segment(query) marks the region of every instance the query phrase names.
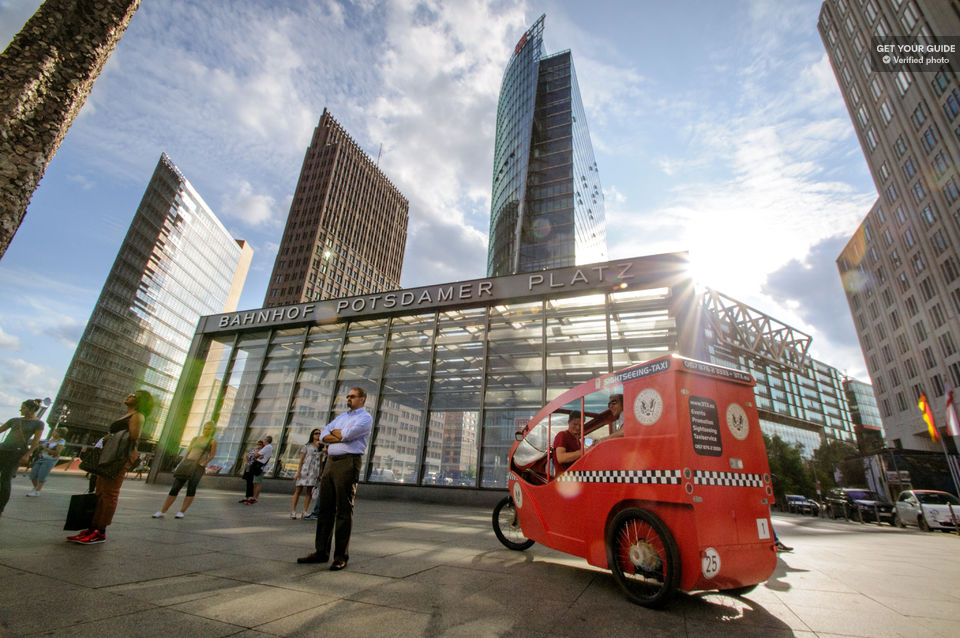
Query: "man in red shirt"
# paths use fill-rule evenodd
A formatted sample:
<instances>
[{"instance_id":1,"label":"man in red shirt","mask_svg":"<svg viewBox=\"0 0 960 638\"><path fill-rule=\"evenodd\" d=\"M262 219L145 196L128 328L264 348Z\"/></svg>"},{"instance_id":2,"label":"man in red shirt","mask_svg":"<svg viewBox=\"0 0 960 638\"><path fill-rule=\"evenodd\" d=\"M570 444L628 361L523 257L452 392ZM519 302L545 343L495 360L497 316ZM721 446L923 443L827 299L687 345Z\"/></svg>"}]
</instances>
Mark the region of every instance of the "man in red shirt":
<instances>
[{"instance_id":1,"label":"man in red shirt","mask_svg":"<svg viewBox=\"0 0 960 638\"><path fill-rule=\"evenodd\" d=\"M580 414L569 415L568 422L568 429L557 434L554 441L554 459L558 473L565 471L569 465L582 456L582 452L580 442L580 437L582 422Z\"/></svg>"}]
</instances>

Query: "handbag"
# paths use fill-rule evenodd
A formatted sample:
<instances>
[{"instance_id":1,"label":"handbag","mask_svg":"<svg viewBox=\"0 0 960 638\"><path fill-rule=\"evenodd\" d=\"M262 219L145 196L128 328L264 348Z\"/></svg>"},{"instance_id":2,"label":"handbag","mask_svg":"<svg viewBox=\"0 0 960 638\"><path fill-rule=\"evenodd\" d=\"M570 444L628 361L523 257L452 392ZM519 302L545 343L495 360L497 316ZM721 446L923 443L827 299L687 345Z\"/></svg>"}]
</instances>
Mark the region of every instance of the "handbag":
<instances>
[{"instance_id":1,"label":"handbag","mask_svg":"<svg viewBox=\"0 0 960 638\"><path fill-rule=\"evenodd\" d=\"M97 475L112 479L122 475L130 459L130 439L128 430L122 430L109 436L104 443L101 451L98 465L94 471Z\"/></svg>"},{"instance_id":2,"label":"handbag","mask_svg":"<svg viewBox=\"0 0 960 638\"><path fill-rule=\"evenodd\" d=\"M173 472L174 478L185 480L190 480L196 473L199 468L199 465L197 461L192 459L182 459Z\"/></svg>"},{"instance_id":3,"label":"handbag","mask_svg":"<svg viewBox=\"0 0 960 638\"><path fill-rule=\"evenodd\" d=\"M80 453L80 460L79 469L80 469L88 473L96 474L96 470L99 463L101 448L89 447Z\"/></svg>"},{"instance_id":4,"label":"handbag","mask_svg":"<svg viewBox=\"0 0 960 638\"><path fill-rule=\"evenodd\" d=\"M86 493L71 496L69 507L65 524L63 530L79 530L91 528L98 498L95 493Z\"/></svg>"}]
</instances>

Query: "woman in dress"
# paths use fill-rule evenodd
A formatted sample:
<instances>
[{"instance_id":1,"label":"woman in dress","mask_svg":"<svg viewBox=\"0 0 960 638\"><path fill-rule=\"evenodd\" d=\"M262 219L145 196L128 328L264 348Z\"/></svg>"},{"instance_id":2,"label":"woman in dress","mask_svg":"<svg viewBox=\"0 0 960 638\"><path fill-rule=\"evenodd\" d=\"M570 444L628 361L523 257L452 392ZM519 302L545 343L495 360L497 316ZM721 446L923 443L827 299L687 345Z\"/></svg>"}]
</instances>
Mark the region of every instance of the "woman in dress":
<instances>
[{"instance_id":1,"label":"woman in dress","mask_svg":"<svg viewBox=\"0 0 960 638\"><path fill-rule=\"evenodd\" d=\"M38 399L31 399L23 402L20 408L21 417L9 419L0 428L0 434L9 431L5 439L0 444L0 513L1 515L9 499L11 491L11 482L21 464L26 463L30 455L39 443L44 426L43 422L36 418L36 414L39 410L42 402Z\"/></svg>"},{"instance_id":2,"label":"woman in dress","mask_svg":"<svg viewBox=\"0 0 960 638\"><path fill-rule=\"evenodd\" d=\"M67 538L67 540L81 544L93 544L106 542L105 529L112 521L118 502L119 494L126 472L138 458L137 444L146 418L153 409L153 397L148 391L139 390L127 396L124 401L126 412L124 416L111 424L108 431L111 436L118 436L124 431L129 431L129 442L128 457L124 466L117 476L113 478L98 476L95 491L98 497L91 528Z\"/></svg>"},{"instance_id":3,"label":"woman in dress","mask_svg":"<svg viewBox=\"0 0 960 638\"><path fill-rule=\"evenodd\" d=\"M304 498L303 511L300 515L301 519L309 510L313 490L319 474L321 450L322 445L320 439L321 429L313 429L307 442L300 450L300 460L295 478L295 489L292 500L291 519L297 519L297 503L303 490Z\"/></svg>"},{"instance_id":4,"label":"woman in dress","mask_svg":"<svg viewBox=\"0 0 960 638\"><path fill-rule=\"evenodd\" d=\"M30 477L34 487L33 491L26 493L27 497L38 497L50 472L57 464L62 451L66 443L64 437L66 433L66 428L60 427L53 430L48 438L39 444L40 455L34 463L31 469Z\"/></svg>"},{"instance_id":5,"label":"woman in dress","mask_svg":"<svg viewBox=\"0 0 960 638\"><path fill-rule=\"evenodd\" d=\"M187 491L182 506L174 518L181 519L194 500L197 486L205 473L207 464L214 458L217 448L217 443L214 437L216 433L216 425L213 421L209 421L204 424L201 434L191 440L181 462L195 464L195 468L189 477L180 477L174 476L174 481L161 509L153 515L153 518L163 518L170 507L175 501L183 485L187 483Z\"/></svg>"}]
</instances>

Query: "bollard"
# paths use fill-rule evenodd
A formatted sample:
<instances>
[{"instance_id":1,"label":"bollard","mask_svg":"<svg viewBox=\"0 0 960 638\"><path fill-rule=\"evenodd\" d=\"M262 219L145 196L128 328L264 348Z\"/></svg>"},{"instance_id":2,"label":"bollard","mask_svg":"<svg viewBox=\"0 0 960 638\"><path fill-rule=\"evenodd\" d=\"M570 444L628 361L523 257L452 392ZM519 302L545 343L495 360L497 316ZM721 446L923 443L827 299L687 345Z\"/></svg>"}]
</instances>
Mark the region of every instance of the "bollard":
<instances>
[{"instance_id":1,"label":"bollard","mask_svg":"<svg viewBox=\"0 0 960 638\"><path fill-rule=\"evenodd\" d=\"M875 521L877 525L881 525L881 521L879 513L879 509L877 503L874 503L874 505Z\"/></svg>"},{"instance_id":2,"label":"bollard","mask_svg":"<svg viewBox=\"0 0 960 638\"><path fill-rule=\"evenodd\" d=\"M954 530L960 535L960 525L958 525L958 520L953 508L952 503L948 503L948 507L950 512L951 518L952 524L953 522Z\"/></svg>"}]
</instances>

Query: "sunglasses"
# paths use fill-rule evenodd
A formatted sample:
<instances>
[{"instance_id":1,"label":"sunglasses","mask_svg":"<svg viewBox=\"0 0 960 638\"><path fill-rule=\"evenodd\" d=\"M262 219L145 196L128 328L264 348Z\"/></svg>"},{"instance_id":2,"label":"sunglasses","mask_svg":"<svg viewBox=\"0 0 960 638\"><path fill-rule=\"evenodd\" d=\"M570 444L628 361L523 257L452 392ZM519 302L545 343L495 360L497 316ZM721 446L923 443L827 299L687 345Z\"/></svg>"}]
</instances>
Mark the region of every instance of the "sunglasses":
<instances>
[{"instance_id":1,"label":"sunglasses","mask_svg":"<svg viewBox=\"0 0 960 638\"><path fill-rule=\"evenodd\" d=\"M351 394L346 395L347 400L348 399L351 399L360 398L359 395Z\"/></svg>"}]
</instances>

